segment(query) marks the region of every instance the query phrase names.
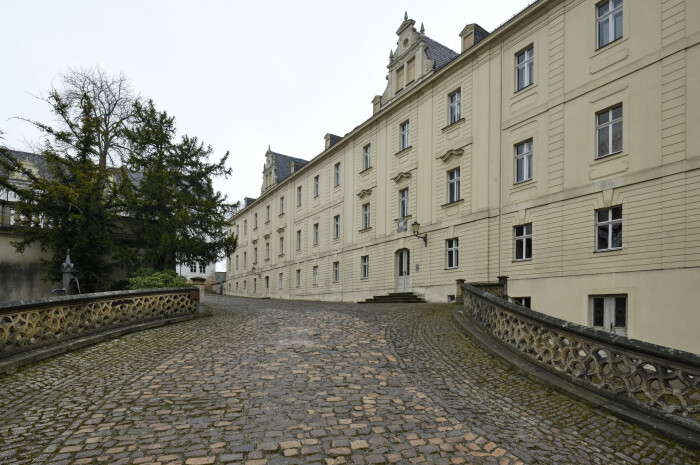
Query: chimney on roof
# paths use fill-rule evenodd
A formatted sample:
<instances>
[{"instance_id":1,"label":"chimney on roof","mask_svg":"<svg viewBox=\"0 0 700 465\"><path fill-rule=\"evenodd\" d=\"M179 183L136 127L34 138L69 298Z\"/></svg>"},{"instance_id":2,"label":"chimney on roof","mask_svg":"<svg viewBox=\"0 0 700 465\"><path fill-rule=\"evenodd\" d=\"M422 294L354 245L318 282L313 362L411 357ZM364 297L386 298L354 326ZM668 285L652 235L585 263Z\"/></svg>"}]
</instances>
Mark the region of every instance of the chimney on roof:
<instances>
[{"instance_id":1,"label":"chimney on roof","mask_svg":"<svg viewBox=\"0 0 700 465\"><path fill-rule=\"evenodd\" d=\"M325 147L326 151L328 149L340 140L342 139L342 137L328 133L324 136L325 142Z\"/></svg>"},{"instance_id":2,"label":"chimney on roof","mask_svg":"<svg viewBox=\"0 0 700 465\"><path fill-rule=\"evenodd\" d=\"M461 41L462 45L461 50L463 52L471 47L487 36L489 33L477 24L473 23L465 26L461 33L459 34L462 40Z\"/></svg>"}]
</instances>

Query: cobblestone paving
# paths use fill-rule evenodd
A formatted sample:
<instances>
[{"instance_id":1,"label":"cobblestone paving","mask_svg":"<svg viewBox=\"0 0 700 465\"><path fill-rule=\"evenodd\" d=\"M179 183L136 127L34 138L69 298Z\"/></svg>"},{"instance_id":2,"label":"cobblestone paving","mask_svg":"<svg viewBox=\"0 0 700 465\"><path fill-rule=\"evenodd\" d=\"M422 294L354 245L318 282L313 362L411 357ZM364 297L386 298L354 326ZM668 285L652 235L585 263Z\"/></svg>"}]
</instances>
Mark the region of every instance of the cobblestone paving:
<instances>
[{"instance_id":1,"label":"cobblestone paving","mask_svg":"<svg viewBox=\"0 0 700 465\"><path fill-rule=\"evenodd\" d=\"M216 316L134 334L29 366L12 375L0 377L0 464L133 464L146 463L195 465L217 463L270 464L460 464L700 464L699 454L554 392L513 373L460 335L450 320L450 305L362 305L241 299L208 295L205 300Z\"/></svg>"}]
</instances>

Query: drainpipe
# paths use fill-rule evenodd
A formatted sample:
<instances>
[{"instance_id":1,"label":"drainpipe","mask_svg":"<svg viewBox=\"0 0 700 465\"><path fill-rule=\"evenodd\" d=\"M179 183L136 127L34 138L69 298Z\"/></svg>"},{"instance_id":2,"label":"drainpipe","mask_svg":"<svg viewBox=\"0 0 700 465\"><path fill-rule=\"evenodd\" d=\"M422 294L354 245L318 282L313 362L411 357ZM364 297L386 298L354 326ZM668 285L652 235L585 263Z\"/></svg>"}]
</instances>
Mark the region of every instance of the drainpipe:
<instances>
[{"instance_id":1,"label":"drainpipe","mask_svg":"<svg viewBox=\"0 0 700 465\"><path fill-rule=\"evenodd\" d=\"M498 145L499 165L499 211L498 209L499 221L498 223L499 227L498 236L499 240L498 249L498 276L502 276L502 222L503 190L502 163L502 131L503 109L503 40L501 46L500 92L499 107L499 141Z\"/></svg>"}]
</instances>

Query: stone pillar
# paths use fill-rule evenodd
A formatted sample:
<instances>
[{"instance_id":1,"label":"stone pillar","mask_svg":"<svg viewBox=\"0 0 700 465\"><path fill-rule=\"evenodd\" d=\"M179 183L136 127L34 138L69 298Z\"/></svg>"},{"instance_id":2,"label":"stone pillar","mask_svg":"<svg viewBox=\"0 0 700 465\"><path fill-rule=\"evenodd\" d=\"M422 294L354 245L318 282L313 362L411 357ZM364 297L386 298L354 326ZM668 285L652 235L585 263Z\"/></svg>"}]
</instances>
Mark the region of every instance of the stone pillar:
<instances>
[{"instance_id":1,"label":"stone pillar","mask_svg":"<svg viewBox=\"0 0 700 465\"><path fill-rule=\"evenodd\" d=\"M508 291L507 286L508 276L498 276L498 281L502 288L503 295L501 296L502 298L507 300L508 296Z\"/></svg>"},{"instance_id":2,"label":"stone pillar","mask_svg":"<svg viewBox=\"0 0 700 465\"><path fill-rule=\"evenodd\" d=\"M456 303L461 305L464 303L463 296L462 284L466 283L464 279L457 279L456 282L456 288L457 286L455 298L456 302Z\"/></svg>"}]
</instances>

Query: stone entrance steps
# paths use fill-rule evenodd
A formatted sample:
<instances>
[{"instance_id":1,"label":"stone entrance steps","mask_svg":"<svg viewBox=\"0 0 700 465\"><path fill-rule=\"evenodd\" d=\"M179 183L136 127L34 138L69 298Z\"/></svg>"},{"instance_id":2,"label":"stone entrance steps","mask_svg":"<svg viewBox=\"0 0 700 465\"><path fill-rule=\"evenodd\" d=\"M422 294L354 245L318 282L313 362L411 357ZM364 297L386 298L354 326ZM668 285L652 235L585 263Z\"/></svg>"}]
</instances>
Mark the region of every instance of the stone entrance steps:
<instances>
[{"instance_id":1,"label":"stone entrance steps","mask_svg":"<svg viewBox=\"0 0 700 465\"><path fill-rule=\"evenodd\" d=\"M425 303L426 301L412 292L402 292L400 293L389 293L388 295L378 296L374 296L373 298L367 299L363 302L361 301L357 303Z\"/></svg>"}]
</instances>

